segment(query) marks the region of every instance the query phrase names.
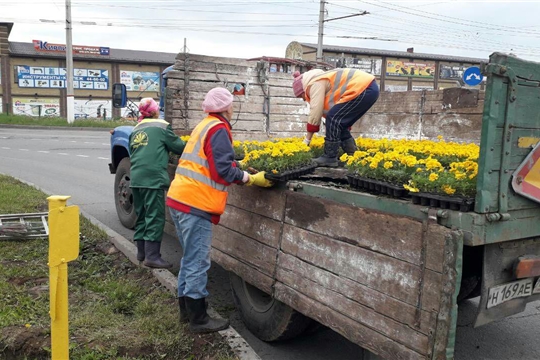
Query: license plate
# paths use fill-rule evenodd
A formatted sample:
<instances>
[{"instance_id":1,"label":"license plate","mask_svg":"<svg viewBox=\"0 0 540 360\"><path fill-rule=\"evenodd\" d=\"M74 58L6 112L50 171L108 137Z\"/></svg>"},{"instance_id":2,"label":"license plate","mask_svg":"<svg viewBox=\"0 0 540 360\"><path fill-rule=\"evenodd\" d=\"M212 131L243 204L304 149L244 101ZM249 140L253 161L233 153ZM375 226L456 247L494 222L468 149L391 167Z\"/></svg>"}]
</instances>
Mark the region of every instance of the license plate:
<instances>
[{"instance_id":1,"label":"license plate","mask_svg":"<svg viewBox=\"0 0 540 360\"><path fill-rule=\"evenodd\" d=\"M540 294L540 277L536 283L535 287L533 291L533 294Z\"/></svg>"},{"instance_id":2,"label":"license plate","mask_svg":"<svg viewBox=\"0 0 540 360\"><path fill-rule=\"evenodd\" d=\"M488 297L487 308L493 307L516 298L525 297L529 296L533 294L533 278L513 282L497 286L489 289L488 293ZM536 288L540 285L536 284Z\"/></svg>"}]
</instances>

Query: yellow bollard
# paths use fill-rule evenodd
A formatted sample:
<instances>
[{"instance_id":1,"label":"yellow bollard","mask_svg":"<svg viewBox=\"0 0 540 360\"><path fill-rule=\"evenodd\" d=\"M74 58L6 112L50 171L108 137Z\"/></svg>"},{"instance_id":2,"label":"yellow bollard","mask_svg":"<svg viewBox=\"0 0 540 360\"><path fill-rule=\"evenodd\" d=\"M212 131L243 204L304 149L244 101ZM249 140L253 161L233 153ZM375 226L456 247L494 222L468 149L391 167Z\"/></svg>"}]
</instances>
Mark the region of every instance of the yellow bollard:
<instances>
[{"instance_id":1,"label":"yellow bollard","mask_svg":"<svg viewBox=\"0 0 540 360\"><path fill-rule=\"evenodd\" d=\"M50 271L50 306L51 328L51 338L52 360L69 360L69 355L68 299L68 281L67 262L77 259L79 252L79 208L76 206L66 206L67 201L71 196L52 196L48 198L49 204L48 222L49 226L49 260L48 264Z\"/></svg>"}]
</instances>

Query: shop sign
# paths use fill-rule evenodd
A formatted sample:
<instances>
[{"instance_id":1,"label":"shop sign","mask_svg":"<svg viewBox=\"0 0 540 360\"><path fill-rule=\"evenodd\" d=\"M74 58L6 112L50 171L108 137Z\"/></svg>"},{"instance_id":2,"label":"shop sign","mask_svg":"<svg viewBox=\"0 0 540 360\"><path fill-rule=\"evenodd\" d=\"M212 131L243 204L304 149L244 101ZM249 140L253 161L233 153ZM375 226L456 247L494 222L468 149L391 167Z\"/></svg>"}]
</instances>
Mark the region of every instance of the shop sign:
<instances>
[{"instance_id":1,"label":"shop sign","mask_svg":"<svg viewBox=\"0 0 540 360\"><path fill-rule=\"evenodd\" d=\"M128 71L120 70L121 79L121 83L126 85L127 91L159 91L160 77L160 72L150 72Z\"/></svg>"},{"instance_id":2,"label":"shop sign","mask_svg":"<svg viewBox=\"0 0 540 360\"><path fill-rule=\"evenodd\" d=\"M60 117L60 100L57 98L53 99L49 99L19 98L13 98L13 115L21 115L37 117L39 116L46 117Z\"/></svg>"},{"instance_id":3,"label":"shop sign","mask_svg":"<svg viewBox=\"0 0 540 360\"><path fill-rule=\"evenodd\" d=\"M110 56L110 47L85 46L73 45L73 54L82 55ZM33 44L36 51L43 52L65 53L67 46L63 44L52 44L45 41L39 40L33 40Z\"/></svg>"},{"instance_id":4,"label":"shop sign","mask_svg":"<svg viewBox=\"0 0 540 360\"><path fill-rule=\"evenodd\" d=\"M66 88L66 68L44 67L38 67L23 65L17 67L18 83L19 87L28 88ZM109 86L109 81L108 70L88 69L74 69L74 88L88 90L108 90Z\"/></svg>"},{"instance_id":5,"label":"shop sign","mask_svg":"<svg viewBox=\"0 0 540 360\"><path fill-rule=\"evenodd\" d=\"M440 79L452 79L457 80L462 79L463 75L463 74L467 68L467 66L461 66L445 65L441 65L440 67L440 71L439 75Z\"/></svg>"},{"instance_id":6,"label":"shop sign","mask_svg":"<svg viewBox=\"0 0 540 360\"><path fill-rule=\"evenodd\" d=\"M412 62L393 60L387 60L387 75L390 76L408 77L423 78L433 78L435 71L435 63L429 62Z\"/></svg>"}]
</instances>

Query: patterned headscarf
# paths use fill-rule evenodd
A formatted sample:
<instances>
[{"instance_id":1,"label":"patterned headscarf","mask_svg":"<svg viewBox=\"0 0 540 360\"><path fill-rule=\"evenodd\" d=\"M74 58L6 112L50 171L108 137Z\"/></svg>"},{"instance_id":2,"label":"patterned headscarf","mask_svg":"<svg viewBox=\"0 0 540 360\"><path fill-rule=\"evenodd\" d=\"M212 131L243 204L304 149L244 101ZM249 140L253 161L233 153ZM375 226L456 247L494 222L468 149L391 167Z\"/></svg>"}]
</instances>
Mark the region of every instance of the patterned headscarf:
<instances>
[{"instance_id":1,"label":"patterned headscarf","mask_svg":"<svg viewBox=\"0 0 540 360\"><path fill-rule=\"evenodd\" d=\"M138 120L139 122L146 118L153 118L157 115L159 115L159 107L155 100L151 98L143 98L140 102L139 107L139 111L140 115Z\"/></svg>"}]
</instances>

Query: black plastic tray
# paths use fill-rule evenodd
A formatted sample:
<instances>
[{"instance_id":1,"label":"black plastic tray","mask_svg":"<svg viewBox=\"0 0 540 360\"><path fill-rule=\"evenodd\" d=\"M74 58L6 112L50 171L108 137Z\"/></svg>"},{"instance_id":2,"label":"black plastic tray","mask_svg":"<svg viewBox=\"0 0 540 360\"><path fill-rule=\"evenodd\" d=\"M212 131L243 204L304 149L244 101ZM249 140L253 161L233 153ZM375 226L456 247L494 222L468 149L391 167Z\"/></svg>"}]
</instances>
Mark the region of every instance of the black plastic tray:
<instances>
[{"instance_id":1,"label":"black plastic tray","mask_svg":"<svg viewBox=\"0 0 540 360\"><path fill-rule=\"evenodd\" d=\"M314 162L311 164L297 169L285 171L285 172L277 174L269 173L268 172L265 174L265 178L274 182L281 181L287 181L298 178L303 175L309 174L313 172L317 166Z\"/></svg>"},{"instance_id":2,"label":"black plastic tray","mask_svg":"<svg viewBox=\"0 0 540 360\"><path fill-rule=\"evenodd\" d=\"M401 186L399 186L389 183L371 179L365 178L350 174L348 174L347 178L351 187L358 189L367 191L378 194L383 194L388 195L394 197L408 197L408 191Z\"/></svg>"},{"instance_id":3,"label":"black plastic tray","mask_svg":"<svg viewBox=\"0 0 540 360\"><path fill-rule=\"evenodd\" d=\"M467 198L459 196L445 196L447 195L418 192L419 193L410 193L412 198L412 202L419 205L453 210L464 212L474 211L475 202L474 198Z\"/></svg>"}]
</instances>

